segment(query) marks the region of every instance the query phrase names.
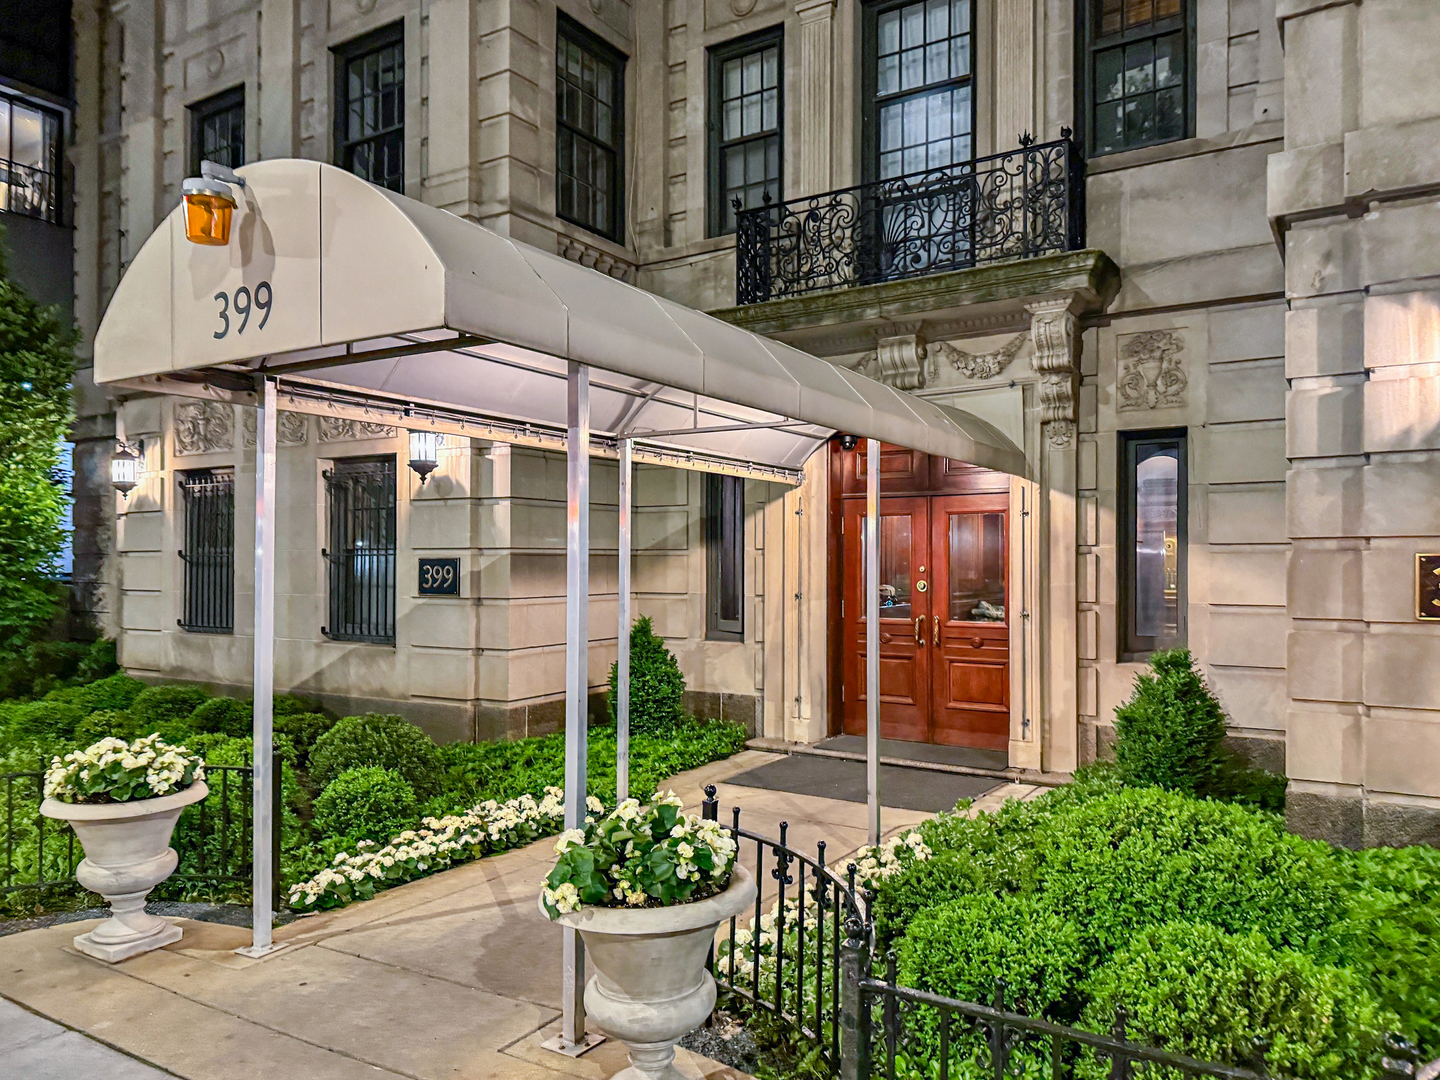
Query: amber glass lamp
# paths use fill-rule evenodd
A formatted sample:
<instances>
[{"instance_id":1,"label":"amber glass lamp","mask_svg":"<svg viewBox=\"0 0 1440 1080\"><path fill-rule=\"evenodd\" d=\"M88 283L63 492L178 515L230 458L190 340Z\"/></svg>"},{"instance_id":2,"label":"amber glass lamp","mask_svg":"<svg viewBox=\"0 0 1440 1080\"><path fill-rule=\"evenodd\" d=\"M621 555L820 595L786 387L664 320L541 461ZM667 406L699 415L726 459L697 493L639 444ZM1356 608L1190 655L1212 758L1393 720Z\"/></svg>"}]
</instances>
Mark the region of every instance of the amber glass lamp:
<instances>
[{"instance_id":1,"label":"amber glass lamp","mask_svg":"<svg viewBox=\"0 0 1440 1080\"><path fill-rule=\"evenodd\" d=\"M209 246L226 246L229 241L233 213L237 204L230 185L244 186L244 180L228 168L209 161L202 161L200 178L186 178L182 184L182 193L185 206L185 226L186 238L193 243Z\"/></svg>"}]
</instances>

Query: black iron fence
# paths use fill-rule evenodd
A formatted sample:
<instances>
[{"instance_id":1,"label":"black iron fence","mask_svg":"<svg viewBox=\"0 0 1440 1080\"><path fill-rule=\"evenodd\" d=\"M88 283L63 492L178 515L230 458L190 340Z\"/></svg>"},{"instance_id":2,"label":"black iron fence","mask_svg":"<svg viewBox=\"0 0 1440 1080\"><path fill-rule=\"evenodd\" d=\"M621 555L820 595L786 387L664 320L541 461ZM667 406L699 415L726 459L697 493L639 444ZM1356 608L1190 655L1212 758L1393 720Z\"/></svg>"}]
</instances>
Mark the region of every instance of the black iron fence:
<instances>
[{"instance_id":1,"label":"black iron fence","mask_svg":"<svg viewBox=\"0 0 1440 1080\"><path fill-rule=\"evenodd\" d=\"M736 211L736 303L746 305L815 291L851 287L1075 250L1084 247L1084 158L1068 129L1062 129L1062 139L1037 145L1025 135L1020 148L969 162L777 203Z\"/></svg>"},{"instance_id":2,"label":"black iron fence","mask_svg":"<svg viewBox=\"0 0 1440 1080\"><path fill-rule=\"evenodd\" d=\"M1270 1080L1266 1044L1258 1040L1242 1064L1205 1062L1129 1039L1126 1013L1119 1009L1107 1034L1068 1027L1026 1014L998 979L990 1003L963 1001L899 985L894 954L878 959L870 916L871 896L857 880L853 862L841 876L826 865L823 840L812 857L789 845L783 821L775 840L741 827L741 809L734 806L728 830L740 846L738 860L754 872L759 890L748 928L738 916L722 927L709 967L731 1008L748 1017L762 1017L787 1030L823 1071L847 1080L1182 1080ZM1428 1074L1411 1043L1389 1035L1379 1080L1409 1080ZM719 820L715 786L706 787L702 816Z\"/></svg>"},{"instance_id":3,"label":"black iron fence","mask_svg":"<svg viewBox=\"0 0 1440 1080\"><path fill-rule=\"evenodd\" d=\"M248 898L252 863L252 809L253 769L250 765L206 765L207 797L183 810L171 841L180 859L175 873L152 894L159 898L203 892L241 899ZM3 800L3 865L0 869L0 909L35 911L82 892L73 874L84 854L74 832L66 822L43 817L38 810L43 797L44 762L36 770L0 774L0 796ZM283 803L280 792L281 760L277 754L273 759L273 876L277 911L280 894L279 854Z\"/></svg>"}]
</instances>

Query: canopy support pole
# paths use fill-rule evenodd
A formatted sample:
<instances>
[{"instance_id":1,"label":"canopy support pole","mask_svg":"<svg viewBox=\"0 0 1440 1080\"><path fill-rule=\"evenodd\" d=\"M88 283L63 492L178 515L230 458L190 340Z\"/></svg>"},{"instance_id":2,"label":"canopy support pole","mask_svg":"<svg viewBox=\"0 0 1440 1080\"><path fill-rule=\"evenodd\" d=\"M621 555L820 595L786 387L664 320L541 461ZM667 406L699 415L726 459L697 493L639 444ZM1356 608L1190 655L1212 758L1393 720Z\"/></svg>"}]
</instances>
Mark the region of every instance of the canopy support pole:
<instances>
[{"instance_id":1,"label":"canopy support pole","mask_svg":"<svg viewBox=\"0 0 1440 1080\"><path fill-rule=\"evenodd\" d=\"M568 362L567 393L567 540L566 563L565 745L564 824L567 829L583 829L586 818L589 630L588 623L589 572L590 434L590 371L574 360ZM559 1036L545 1041L543 1047L574 1057L603 1041L603 1036L586 1034L584 1001L585 969L583 945L577 930L562 928L562 1010Z\"/></svg>"},{"instance_id":2,"label":"canopy support pole","mask_svg":"<svg viewBox=\"0 0 1440 1080\"><path fill-rule=\"evenodd\" d=\"M630 741L630 634L631 612L632 452L631 439L622 438L618 441L619 457L618 503L618 578L617 697L616 704L617 736L616 795L617 803L629 799Z\"/></svg>"},{"instance_id":3,"label":"canopy support pole","mask_svg":"<svg viewBox=\"0 0 1440 1080\"><path fill-rule=\"evenodd\" d=\"M252 945L236 951L257 958L274 950L272 927L274 778L273 773L274 614L276 535L276 466L277 394L273 378L261 378L258 387L255 478L255 522L252 763Z\"/></svg>"},{"instance_id":4,"label":"canopy support pole","mask_svg":"<svg viewBox=\"0 0 1440 1080\"><path fill-rule=\"evenodd\" d=\"M878 784L880 708L879 667L879 562L878 542L880 442L870 437L867 441L867 463L865 545L866 686L866 769L868 840L870 845L878 845L880 837L880 809Z\"/></svg>"}]
</instances>

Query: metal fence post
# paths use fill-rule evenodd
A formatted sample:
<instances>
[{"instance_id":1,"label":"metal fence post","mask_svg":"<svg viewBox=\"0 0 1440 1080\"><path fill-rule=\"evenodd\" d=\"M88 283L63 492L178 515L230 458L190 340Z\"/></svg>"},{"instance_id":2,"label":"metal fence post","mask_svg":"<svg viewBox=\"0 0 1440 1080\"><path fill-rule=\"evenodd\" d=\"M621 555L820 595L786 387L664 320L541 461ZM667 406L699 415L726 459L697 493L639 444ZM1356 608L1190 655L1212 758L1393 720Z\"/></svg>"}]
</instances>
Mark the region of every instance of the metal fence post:
<instances>
[{"instance_id":1,"label":"metal fence post","mask_svg":"<svg viewBox=\"0 0 1440 1080\"><path fill-rule=\"evenodd\" d=\"M282 780L282 762L279 752L272 747L272 814L271 818L272 832L271 855L272 911L277 912L281 909L282 899L281 864L282 821L283 811Z\"/></svg>"},{"instance_id":2,"label":"metal fence post","mask_svg":"<svg viewBox=\"0 0 1440 1080\"><path fill-rule=\"evenodd\" d=\"M840 1032L840 1080L870 1080L870 1010L861 986L861 979L869 974L865 963L866 931L863 922L853 915L845 919L843 940L840 953L840 995L838 1020Z\"/></svg>"},{"instance_id":3,"label":"metal fence post","mask_svg":"<svg viewBox=\"0 0 1440 1080\"><path fill-rule=\"evenodd\" d=\"M1417 1075L1417 1050L1407 1039L1395 1034L1388 1034L1385 1040L1385 1053L1382 1059L1382 1080L1410 1080Z\"/></svg>"}]
</instances>

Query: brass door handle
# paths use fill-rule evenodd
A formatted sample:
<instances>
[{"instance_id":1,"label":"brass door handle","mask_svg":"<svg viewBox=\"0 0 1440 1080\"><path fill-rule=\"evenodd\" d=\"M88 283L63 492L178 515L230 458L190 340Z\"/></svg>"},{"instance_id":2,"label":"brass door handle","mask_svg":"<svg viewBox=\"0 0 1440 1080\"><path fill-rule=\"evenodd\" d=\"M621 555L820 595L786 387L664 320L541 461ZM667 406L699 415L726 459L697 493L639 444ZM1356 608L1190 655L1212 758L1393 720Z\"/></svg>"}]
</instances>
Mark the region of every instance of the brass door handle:
<instances>
[{"instance_id":1,"label":"brass door handle","mask_svg":"<svg viewBox=\"0 0 1440 1080\"><path fill-rule=\"evenodd\" d=\"M941 621L937 614L933 620L933 644L938 647L941 643L940 633Z\"/></svg>"},{"instance_id":2,"label":"brass door handle","mask_svg":"<svg viewBox=\"0 0 1440 1080\"><path fill-rule=\"evenodd\" d=\"M915 621L915 639L917 645L921 646L925 645L923 629L925 620L923 616L918 616Z\"/></svg>"}]
</instances>

